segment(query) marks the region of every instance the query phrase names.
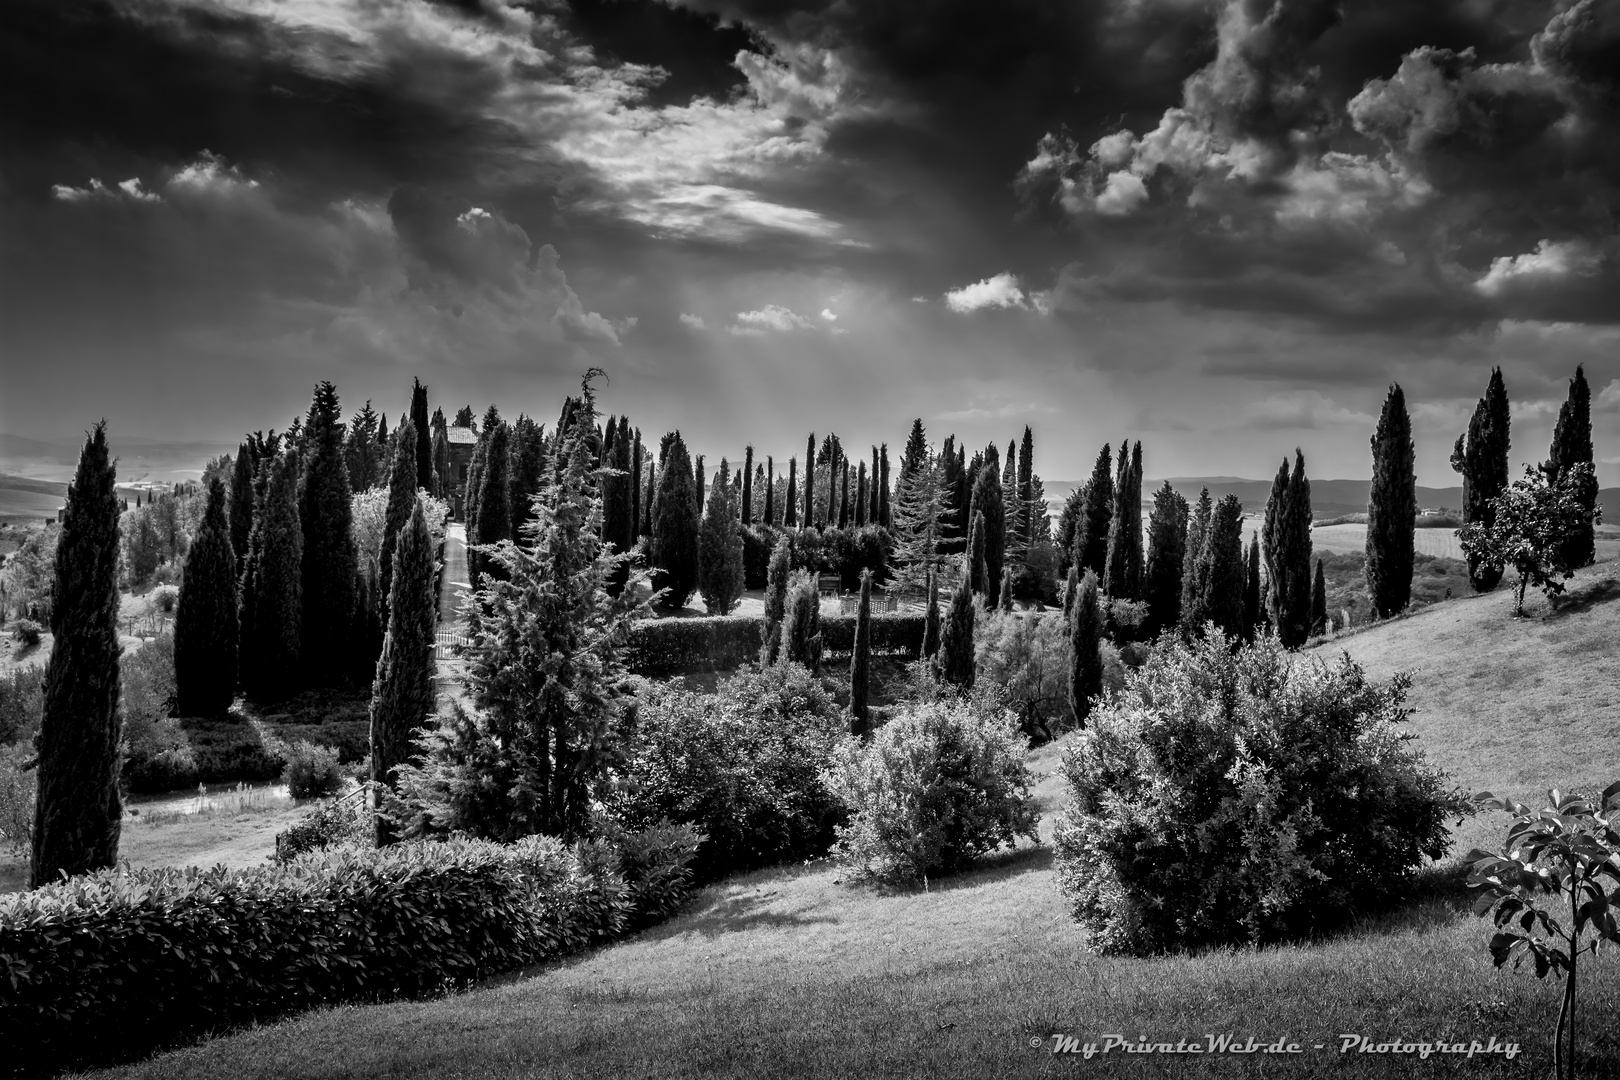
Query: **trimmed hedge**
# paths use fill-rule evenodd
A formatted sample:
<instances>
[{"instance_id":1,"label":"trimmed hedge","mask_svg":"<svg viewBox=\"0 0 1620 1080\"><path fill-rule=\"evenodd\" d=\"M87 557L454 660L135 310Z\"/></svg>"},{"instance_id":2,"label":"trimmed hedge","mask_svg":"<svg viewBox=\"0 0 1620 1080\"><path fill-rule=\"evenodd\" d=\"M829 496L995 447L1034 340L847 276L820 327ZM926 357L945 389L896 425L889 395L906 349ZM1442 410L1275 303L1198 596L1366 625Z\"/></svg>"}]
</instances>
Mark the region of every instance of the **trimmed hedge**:
<instances>
[{"instance_id":1,"label":"trimmed hedge","mask_svg":"<svg viewBox=\"0 0 1620 1080\"><path fill-rule=\"evenodd\" d=\"M725 616L644 620L633 625L625 657L631 673L652 677L734 670L756 661L763 641L764 623L763 616ZM922 614L883 613L870 616L871 640L873 655L902 655L913 658L920 654L925 618ZM853 651L855 616L822 616L820 621L824 651L832 653Z\"/></svg>"},{"instance_id":2,"label":"trimmed hedge","mask_svg":"<svg viewBox=\"0 0 1620 1080\"><path fill-rule=\"evenodd\" d=\"M553 838L532 837L509 846L480 841L423 842L306 856L280 868L104 871L0 899L0 1043L13 1063L36 1063L41 1071L133 1058L197 1034L318 1004L421 995L570 952L672 913L685 897L701 835L682 825L568 846Z\"/></svg>"}]
</instances>

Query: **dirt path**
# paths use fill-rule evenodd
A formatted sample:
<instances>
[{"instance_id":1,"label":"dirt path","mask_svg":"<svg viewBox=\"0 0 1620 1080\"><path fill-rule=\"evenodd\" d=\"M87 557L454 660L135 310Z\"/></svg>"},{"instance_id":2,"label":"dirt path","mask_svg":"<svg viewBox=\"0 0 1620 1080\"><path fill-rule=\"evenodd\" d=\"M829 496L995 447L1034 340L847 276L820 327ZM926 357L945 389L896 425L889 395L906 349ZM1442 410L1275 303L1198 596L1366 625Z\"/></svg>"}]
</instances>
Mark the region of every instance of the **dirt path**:
<instances>
[{"instance_id":1,"label":"dirt path","mask_svg":"<svg viewBox=\"0 0 1620 1080\"><path fill-rule=\"evenodd\" d=\"M466 536L465 525L458 523L451 523L447 526L444 553L444 568L441 580L439 607L441 624L448 627L459 621L460 592L470 588L466 554Z\"/></svg>"}]
</instances>

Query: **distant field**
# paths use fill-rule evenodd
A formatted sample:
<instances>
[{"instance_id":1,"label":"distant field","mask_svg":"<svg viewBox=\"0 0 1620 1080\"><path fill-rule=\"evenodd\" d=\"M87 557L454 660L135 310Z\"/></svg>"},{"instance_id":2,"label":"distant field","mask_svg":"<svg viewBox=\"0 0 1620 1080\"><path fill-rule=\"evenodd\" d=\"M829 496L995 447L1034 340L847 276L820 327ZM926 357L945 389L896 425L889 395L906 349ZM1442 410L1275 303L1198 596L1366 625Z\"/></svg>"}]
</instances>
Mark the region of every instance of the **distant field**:
<instances>
[{"instance_id":1,"label":"distant field","mask_svg":"<svg viewBox=\"0 0 1620 1080\"><path fill-rule=\"evenodd\" d=\"M1313 548L1319 551L1346 553L1365 551L1367 527L1363 524L1343 524L1314 528L1311 533ZM1455 529L1444 528L1414 530L1415 548L1418 553L1460 560L1464 558ZM1620 555L1620 537L1612 530L1600 528L1597 532L1596 557L1600 562Z\"/></svg>"},{"instance_id":2,"label":"distant field","mask_svg":"<svg viewBox=\"0 0 1620 1080\"><path fill-rule=\"evenodd\" d=\"M54 517L58 508L63 504L67 487L65 483L12 476L0 476L0 519L37 518Z\"/></svg>"}]
</instances>

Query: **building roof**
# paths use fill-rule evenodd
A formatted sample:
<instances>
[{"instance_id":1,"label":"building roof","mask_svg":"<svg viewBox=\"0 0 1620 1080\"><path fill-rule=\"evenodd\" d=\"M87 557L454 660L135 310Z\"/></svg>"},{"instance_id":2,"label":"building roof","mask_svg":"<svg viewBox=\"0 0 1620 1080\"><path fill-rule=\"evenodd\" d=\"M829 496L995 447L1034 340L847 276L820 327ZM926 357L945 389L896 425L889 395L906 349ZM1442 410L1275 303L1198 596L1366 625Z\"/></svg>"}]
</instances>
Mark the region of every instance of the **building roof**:
<instances>
[{"instance_id":1,"label":"building roof","mask_svg":"<svg viewBox=\"0 0 1620 1080\"><path fill-rule=\"evenodd\" d=\"M474 445L477 441L477 436L471 428L464 426L452 426L447 429L446 435L448 443Z\"/></svg>"}]
</instances>

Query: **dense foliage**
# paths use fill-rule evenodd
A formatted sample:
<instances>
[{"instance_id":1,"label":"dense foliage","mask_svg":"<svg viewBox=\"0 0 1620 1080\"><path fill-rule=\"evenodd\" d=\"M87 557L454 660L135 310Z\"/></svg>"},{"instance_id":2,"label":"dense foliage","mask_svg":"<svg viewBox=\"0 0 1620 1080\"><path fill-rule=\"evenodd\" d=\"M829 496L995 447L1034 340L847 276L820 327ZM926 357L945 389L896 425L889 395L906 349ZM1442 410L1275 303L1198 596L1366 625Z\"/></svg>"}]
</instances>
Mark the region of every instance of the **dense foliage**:
<instances>
[{"instance_id":1,"label":"dense foliage","mask_svg":"<svg viewBox=\"0 0 1620 1080\"><path fill-rule=\"evenodd\" d=\"M1402 389L1396 384L1390 387L1372 442L1373 472L1369 498L1366 537L1366 569L1368 590L1376 613L1384 619L1404 609L1410 601L1415 548L1413 532L1416 517L1415 464L1410 422Z\"/></svg>"},{"instance_id":2,"label":"dense foliage","mask_svg":"<svg viewBox=\"0 0 1620 1080\"><path fill-rule=\"evenodd\" d=\"M1271 624L1283 645L1291 649L1301 647L1309 637L1312 580L1311 495L1302 452L1297 449L1291 474L1285 457L1274 481L1265 511L1261 535L1267 582L1266 604ZM1252 619L1244 618L1244 637L1252 639ZM1252 586L1257 594L1259 585L1257 579Z\"/></svg>"},{"instance_id":3,"label":"dense foliage","mask_svg":"<svg viewBox=\"0 0 1620 1080\"><path fill-rule=\"evenodd\" d=\"M1556 486L1564 483L1566 477L1572 477L1568 485L1581 512L1564 540L1557 557L1559 564L1578 569L1591 563L1594 556L1594 524L1599 487L1595 471L1591 422L1591 394L1583 369L1579 365L1570 383L1567 399L1561 406L1554 431L1548 459L1543 468L1549 483Z\"/></svg>"},{"instance_id":4,"label":"dense foliage","mask_svg":"<svg viewBox=\"0 0 1620 1080\"><path fill-rule=\"evenodd\" d=\"M205 518L188 551L185 573L179 593L174 628L176 711L185 716L216 716L228 710L235 696L238 671L239 628L237 572L227 519L224 488L217 480L210 485Z\"/></svg>"},{"instance_id":5,"label":"dense foliage","mask_svg":"<svg viewBox=\"0 0 1620 1080\"><path fill-rule=\"evenodd\" d=\"M1515 588L1515 614L1522 614L1524 598L1528 586L1540 587L1549 600L1564 591L1563 581L1572 577L1576 566L1568 561L1575 548L1568 539L1583 529L1591 529L1602 509L1585 505L1584 491L1595 484L1590 464L1572 466L1555 481L1549 481L1545 472L1526 467L1525 478L1517 481L1493 501L1493 519L1488 526L1476 521L1459 532L1459 541L1472 566L1499 567L1513 566L1519 575Z\"/></svg>"},{"instance_id":6,"label":"dense foliage","mask_svg":"<svg viewBox=\"0 0 1620 1080\"><path fill-rule=\"evenodd\" d=\"M1449 838L1444 820L1467 805L1399 731L1408 678L1372 683L1348 657L1334 667L1316 658L1293 659L1273 637L1236 650L1219 634L1188 645L1167 641L1094 712L1087 728L1064 753L1063 768L1071 796L1056 825L1058 879L1075 915L1102 951L1141 953L1281 938L1322 929L1389 896L1424 859L1441 857Z\"/></svg>"},{"instance_id":7,"label":"dense foliage","mask_svg":"<svg viewBox=\"0 0 1620 1080\"><path fill-rule=\"evenodd\" d=\"M1494 520L1494 500L1509 484L1510 408L1500 367L1493 369L1485 394L1477 404L1466 433L1459 435L1451 459L1452 468L1463 476L1462 525L1477 523L1488 529ZM1475 592L1488 592L1500 582L1503 570L1470 559L1470 582Z\"/></svg>"}]
</instances>

